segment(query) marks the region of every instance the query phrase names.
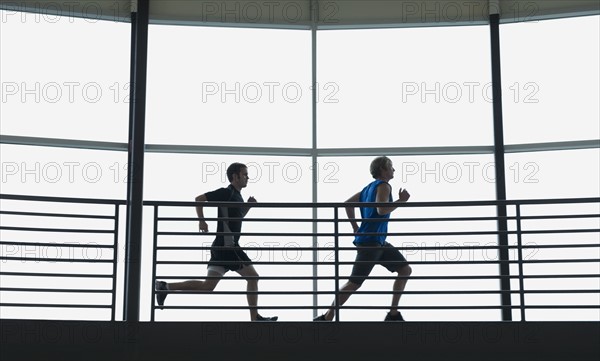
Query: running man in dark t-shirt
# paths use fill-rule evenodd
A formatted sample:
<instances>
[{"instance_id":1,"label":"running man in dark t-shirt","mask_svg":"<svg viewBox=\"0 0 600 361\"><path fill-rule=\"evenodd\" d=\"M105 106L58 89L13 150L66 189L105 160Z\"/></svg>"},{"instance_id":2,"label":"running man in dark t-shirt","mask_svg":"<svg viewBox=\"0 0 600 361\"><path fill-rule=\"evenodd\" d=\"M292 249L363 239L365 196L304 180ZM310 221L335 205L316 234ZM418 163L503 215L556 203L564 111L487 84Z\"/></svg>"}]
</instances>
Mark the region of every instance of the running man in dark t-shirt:
<instances>
[{"instance_id":1,"label":"running man in dark t-shirt","mask_svg":"<svg viewBox=\"0 0 600 361\"><path fill-rule=\"evenodd\" d=\"M250 307L251 321L276 321L279 317L262 317L256 309L258 296L255 292L258 291L258 274L253 265L251 260L240 246L239 241L242 224L242 220L250 209L242 205L238 207L218 207L218 217L225 220L218 221L217 232L222 233L230 232L235 235L218 235L212 243L211 256L208 265L207 279L203 281L195 280L190 280L182 282L168 283L161 281L155 281L155 289L162 292L157 293L157 303L162 306L169 291L176 290L213 291L226 272L235 271L247 280L247 300ZM240 163L232 163L227 170L227 175L230 185L226 188L222 188L198 196L195 200L199 203L196 209L199 220L199 232L208 232L208 226L205 219L201 202L211 201L232 202L244 203L240 190L246 187L249 179L247 166ZM248 203L256 202L255 197L249 197Z\"/></svg>"}]
</instances>

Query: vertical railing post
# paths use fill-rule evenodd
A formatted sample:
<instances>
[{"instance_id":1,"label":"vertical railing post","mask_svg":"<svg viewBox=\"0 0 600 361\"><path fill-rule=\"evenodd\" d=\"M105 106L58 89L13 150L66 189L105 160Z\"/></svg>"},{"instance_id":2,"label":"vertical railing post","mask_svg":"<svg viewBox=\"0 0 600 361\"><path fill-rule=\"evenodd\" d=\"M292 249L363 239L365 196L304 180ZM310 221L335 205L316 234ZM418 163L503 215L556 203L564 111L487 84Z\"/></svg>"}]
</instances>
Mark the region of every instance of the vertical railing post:
<instances>
[{"instance_id":1,"label":"vertical railing post","mask_svg":"<svg viewBox=\"0 0 600 361\"><path fill-rule=\"evenodd\" d=\"M151 287L152 291L151 310L151 319L152 323L155 319L156 305L156 291L154 285L156 278L157 259L158 225L158 205L154 205L153 210L154 215L153 216L153 247L152 270L152 277L151 281L152 283Z\"/></svg>"},{"instance_id":2,"label":"vertical railing post","mask_svg":"<svg viewBox=\"0 0 600 361\"><path fill-rule=\"evenodd\" d=\"M119 236L118 232L119 228L119 209L120 205L117 203L115 204L114 219L114 224L113 259L113 264L112 287L112 297L111 320L115 322L116 306L116 294L117 272L118 268L117 267L119 258L118 255L119 250L118 241Z\"/></svg>"},{"instance_id":3,"label":"vertical railing post","mask_svg":"<svg viewBox=\"0 0 600 361\"><path fill-rule=\"evenodd\" d=\"M339 293L339 210L337 206L334 209L334 248L335 256L334 254L335 262L335 314L336 322L340 322L340 316Z\"/></svg>"},{"instance_id":4,"label":"vertical railing post","mask_svg":"<svg viewBox=\"0 0 600 361\"><path fill-rule=\"evenodd\" d=\"M522 240L521 219L521 215L520 204L516 203L516 221L517 243L518 247L517 251L518 255L518 261L519 283L520 304L521 322L525 321L525 306L524 283L523 256Z\"/></svg>"}]
</instances>

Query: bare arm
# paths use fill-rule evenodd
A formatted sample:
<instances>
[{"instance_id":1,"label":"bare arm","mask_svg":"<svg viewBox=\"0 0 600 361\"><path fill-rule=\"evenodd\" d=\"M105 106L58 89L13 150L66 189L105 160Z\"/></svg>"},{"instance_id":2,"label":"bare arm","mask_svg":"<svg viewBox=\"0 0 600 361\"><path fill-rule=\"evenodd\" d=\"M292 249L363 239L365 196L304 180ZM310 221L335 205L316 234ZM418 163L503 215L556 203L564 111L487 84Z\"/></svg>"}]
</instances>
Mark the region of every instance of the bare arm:
<instances>
[{"instance_id":1,"label":"bare arm","mask_svg":"<svg viewBox=\"0 0 600 361\"><path fill-rule=\"evenodd\" d=\"M195 200L199 204L196 206L196 210L199 220L199 228L200 232L208 232L208 226L204 219L203 208L202 204L199 202L206 202L207 200L205 194L203 194L196 197Z\"/></svg>"},{"instance_id":2,"label":"bare arm","mask_svg":"<svg viewBox=\"0 0 600 361\"><path fill-rule=\"evenodd\" d=\"M358 231L359 227L356 221L355 211L355 207L353 206L346 206L345 208L348 219L349 219L355 234ZM360 201L360 192L358 192L347 200L346 199L345 203L355 203Z\"/></svg>"},{"instance_id":3,"label":"bare arm","mask_svg":"<svg viewBox=\"0 0 600 361\"><path fill-rule=\"evenodd\" d=\"M379 203L388 203L391 192L391 186L386 183L382 183L377 187L376 202ZM410 197L410 194L404 189L400 188L399 193L399 198L393 202L394 204L403 203L407 201ZM377 207L378 214L383 215L388 214L394 211L399 205L394 205L392 206L385 206Z\"/></svg>"}]
</instances>

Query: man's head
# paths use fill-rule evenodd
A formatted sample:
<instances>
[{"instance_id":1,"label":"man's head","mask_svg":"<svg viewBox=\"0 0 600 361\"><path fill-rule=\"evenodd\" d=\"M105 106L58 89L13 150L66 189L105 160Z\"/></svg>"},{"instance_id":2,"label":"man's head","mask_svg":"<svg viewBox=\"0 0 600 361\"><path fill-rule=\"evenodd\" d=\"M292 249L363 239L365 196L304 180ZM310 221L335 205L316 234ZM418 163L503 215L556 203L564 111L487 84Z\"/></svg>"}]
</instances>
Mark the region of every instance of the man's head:
<instances>
[{"instance_id":1,"label":"man's head","mask_svg":"<svg viewBox=\"0 0 600 361\"><path fill-rule=\"evenodd\" d=\"M244 164L235 162L229 165L227 169L227 177L229 181L235 188L239 190L242 188L246 187L249 179L247 166Z\"/></svg>"},{"instance_id":2,"label":"man's head","mask_svg":"<svg viewBox=\"0 0 600 361\"><path fill-rule=\"evenodd\" d=\"M393 174L395 170L393 167L392 161L386 156L381 156L376 158L371 162L370 167L370 172L373 178L377 179L382 178L389 180L393 178Z\"/></svg>"}]
</instances>

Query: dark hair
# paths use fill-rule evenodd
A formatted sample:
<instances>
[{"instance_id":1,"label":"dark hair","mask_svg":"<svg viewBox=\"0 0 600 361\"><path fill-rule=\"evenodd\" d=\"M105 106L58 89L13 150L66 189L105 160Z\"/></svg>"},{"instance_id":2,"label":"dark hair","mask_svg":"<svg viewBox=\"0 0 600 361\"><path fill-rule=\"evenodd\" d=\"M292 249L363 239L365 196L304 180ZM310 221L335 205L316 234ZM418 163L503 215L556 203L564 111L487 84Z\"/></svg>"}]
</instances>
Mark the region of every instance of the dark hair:
<instances>
[{"instance_id":1,"label":"dark hair","mask_svg":"<svg viewBox=\"0 0 600 361\"><path fill-rule=\"evenodd\" d=\"M384 156L381 156L376 158L371 162L370 167L370 172L373 177L374 178L378 178L381 174L381 169L387 169L391 166L391 161L388 157Z\"/></svg>"},{"instance_id":2,"label":"dark hair","mask_svg":"<svg viewBox=\"0 0 600 361\"><path fill-rule=\"evenodd\" d=\"M230 182L233 180L233 176L234 174L238 174L240 173L242 169L247 168L247 166L246 165L241 163L236 162L229 165L226 172L227 172L227 177Z\"/></svg>"}]
</instances>

